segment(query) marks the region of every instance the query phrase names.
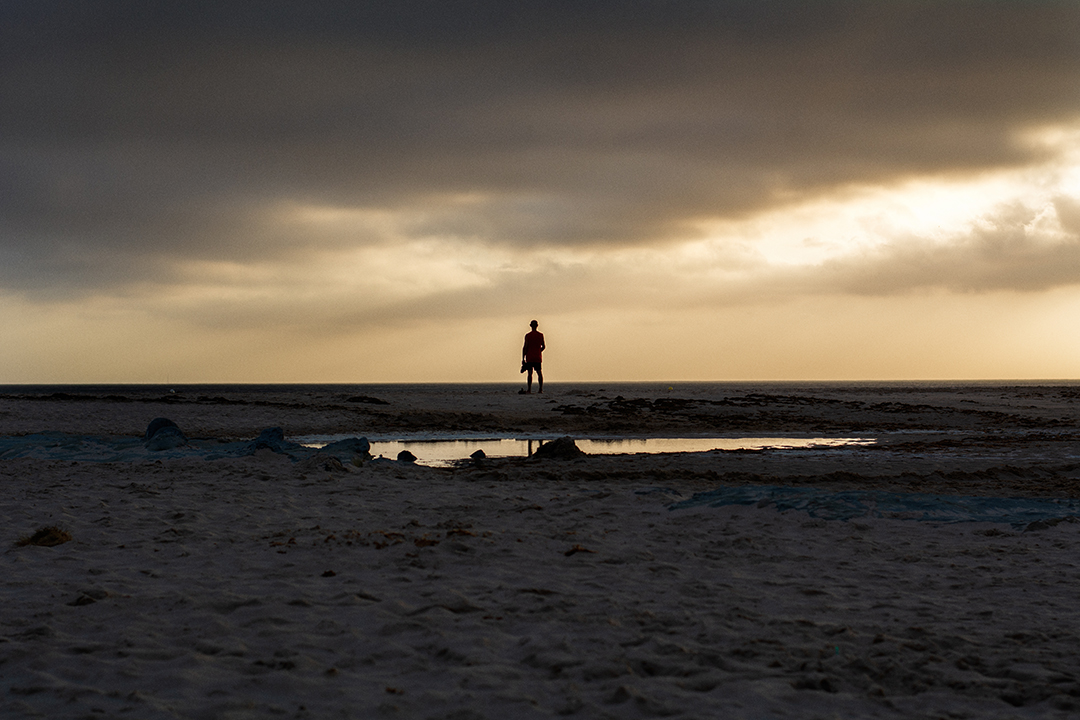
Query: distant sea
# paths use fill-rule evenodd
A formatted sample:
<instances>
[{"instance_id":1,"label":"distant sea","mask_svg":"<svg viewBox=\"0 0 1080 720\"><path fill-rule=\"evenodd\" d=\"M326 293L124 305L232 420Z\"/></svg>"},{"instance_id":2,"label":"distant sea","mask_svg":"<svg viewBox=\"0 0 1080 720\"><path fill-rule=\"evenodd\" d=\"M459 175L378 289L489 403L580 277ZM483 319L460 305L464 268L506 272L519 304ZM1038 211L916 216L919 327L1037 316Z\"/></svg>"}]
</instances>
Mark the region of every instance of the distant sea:
<instances>
[{"instance_id":1,"label":"distant sea","mask_svg":"<svg viewBox=\"0 0 1080 720\"><path fill-rule=\"evenodd\" d=\"M284 393L311 394L376 394L380 391L391 393L442 394L450 391L482 394L488 392L503 393L523 386L523 382L481 383L439 383L224 383L168 384L163 383L41 384L0 384L0 395L48 395L58 393L74 394L151 396L170 393L205 394L232 392L279 394ZM875 388L908 389L912 390L1001 387L1079 386L1080 379L1008 379L1002 380L913 380L805 381L677 381L561 382L549 379L545 389L553 395L574 392L601 392L621 394L703 393L707 392L808 391L866 390Z\"/></svg>"}]
</instances>

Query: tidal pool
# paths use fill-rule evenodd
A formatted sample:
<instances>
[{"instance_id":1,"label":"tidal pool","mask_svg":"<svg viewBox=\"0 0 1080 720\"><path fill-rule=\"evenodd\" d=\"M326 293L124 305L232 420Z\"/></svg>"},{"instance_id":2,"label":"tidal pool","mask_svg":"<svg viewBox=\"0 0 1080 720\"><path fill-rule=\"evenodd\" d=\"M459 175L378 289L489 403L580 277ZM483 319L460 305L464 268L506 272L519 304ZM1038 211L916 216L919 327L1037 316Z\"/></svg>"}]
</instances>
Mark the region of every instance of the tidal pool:
<instances>
[{"instance_id":1,"label":"tidal pool","mask_svg":"<svg viewBox=\"0 0 1080 720\"><path fill-rule=\"evenodd\" d=\"M647 454L704 452L715 450L738 450L827 448L846 446L863 446L873 444L876 440L864 438L842 438L746 437L696 438L647 438L575 439L577 446L586 453L592 455L617 454ZM427 438L371 439L371 455L395 459L400 451L407 450L417 457L417 463L435 466L449 465L469 457L479 449L488 457L527 457L541 445L555 437L533 438L470 438ZM302 444L312 447L319 447L348 436L312 436L296 439Z\"/></svg>"}]
</instances>

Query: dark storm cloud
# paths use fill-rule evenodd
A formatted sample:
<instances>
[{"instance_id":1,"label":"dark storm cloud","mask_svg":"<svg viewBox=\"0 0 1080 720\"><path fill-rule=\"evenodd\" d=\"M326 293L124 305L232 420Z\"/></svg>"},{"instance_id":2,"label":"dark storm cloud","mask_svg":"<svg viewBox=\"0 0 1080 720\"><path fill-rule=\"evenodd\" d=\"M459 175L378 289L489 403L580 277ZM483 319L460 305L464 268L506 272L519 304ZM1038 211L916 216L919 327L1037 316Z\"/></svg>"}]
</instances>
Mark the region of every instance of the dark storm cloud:
<instances>
[{"instance_id":1,"label":"dark storm cloud","mask_svg":"<svg viewBox=\"0 0 1080 720\"><path fill-rule=\"evenodd\" d=\"M406 234L449 235L517 246L631 245L687 237L701 219L738 216L849 184L1016 165L1037 160L1037 150L1018 144L1018 131L1080 115L1080 7L1074 3L942 2L556 2L525 4L477 0L469 3L19 2L0 4L0 235L3 285L48 293L144 279L169 282L175 257L241 261L276 258L310 244L348 242L269 226L266 213L284 202L411 212ZM446 202L457 195L475 196L475 202Z\"/></svg>"}]
</instances>

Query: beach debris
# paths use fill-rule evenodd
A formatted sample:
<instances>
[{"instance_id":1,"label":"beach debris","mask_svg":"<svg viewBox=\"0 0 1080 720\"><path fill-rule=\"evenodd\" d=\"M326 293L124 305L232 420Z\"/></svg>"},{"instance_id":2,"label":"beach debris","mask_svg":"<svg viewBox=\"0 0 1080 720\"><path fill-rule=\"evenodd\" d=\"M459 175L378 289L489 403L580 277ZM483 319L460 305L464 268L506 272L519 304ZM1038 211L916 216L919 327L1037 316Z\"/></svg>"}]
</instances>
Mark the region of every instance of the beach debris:
<instances>
[{"instance_id":1,"label":"beach debris","mask_svg":"<svg viewBox=\"0 0 1080 720\"><path fill-rule=\"evenodd\" d=\"M407 450L403 450L397 454L397 460L400 462L412 463L416 462L417 458L414 454Z\"/></svg>"},{"instance_id":2,"label":"beach debris","mask_svg":"<svg viewBox=\"0 0 1080 720\"><path fill-rule=\"evenodd\" d=\"M569 557L577 553L586 553L595 554L596 551L588 549L579 544L575 544L568 550L563 553L565 556Z\"/></svg>"},{"instance_id":3,"label":"beach debris","mask_svg":"<svg viewBox=\"0 0 1080 720\"><path fill-rule=\"evenodd\" d=\"M540 445L529 458L542 459L555 459L564 460L581 458L586 457L586 453L579 449L572 437L566 436Z\"/></svg>"},{"instance_id":4,"label":"beach debris","mask_svg":"<svg viewBox=\"0 0 1080 720\"><path fill-rule=\"evenodd\" d=\"M153 451L169 450L186 445L188 441L186 437L174 421L160 417L154 419L149 423L144 435L144 442L147 449Z\"/></svg>"},{"instance_id":5,"label":"beach debris","mask_svg":"<svg viewBox=\"0 0 1080 720\"><path fill-rule=\"evenodd\" d=\"M56 526L47 526L39 529L29 536L18 539L15 543L16 547L32 546L53 547L71 541L73 538L68 532Z\"/></svg>"}]
</instances>

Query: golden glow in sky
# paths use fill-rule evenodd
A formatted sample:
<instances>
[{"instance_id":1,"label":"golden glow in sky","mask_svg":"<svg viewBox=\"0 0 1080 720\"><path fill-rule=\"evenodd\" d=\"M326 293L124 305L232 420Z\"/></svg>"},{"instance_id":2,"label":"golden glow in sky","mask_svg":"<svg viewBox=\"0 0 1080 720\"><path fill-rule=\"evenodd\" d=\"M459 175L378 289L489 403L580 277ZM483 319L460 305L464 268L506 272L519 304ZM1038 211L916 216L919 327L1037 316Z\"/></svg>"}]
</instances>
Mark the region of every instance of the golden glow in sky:
<instances>
[{"instance_id":1,"label":"golden glow in sky","mask_svg":"<svg viewBox=\"0 0 1080 720\"><path fill-rule=\"evenodd\" d=\"M1080 11L1074 3L740 3L710 2L571 5L515 15L493 1L452 13L439 3L321 8L302 14L284 6L210 11L193 5L188 23L150 7L122 16L107 8L0 14L0 311L6 330L0 382L516 382L521 339L534 317L547 337L547 382L583 380L990 379L1080 377L1080 345L1071 329L1080 309Z\"/></svg>"}]
</instances>

